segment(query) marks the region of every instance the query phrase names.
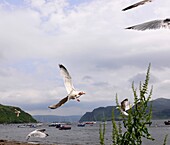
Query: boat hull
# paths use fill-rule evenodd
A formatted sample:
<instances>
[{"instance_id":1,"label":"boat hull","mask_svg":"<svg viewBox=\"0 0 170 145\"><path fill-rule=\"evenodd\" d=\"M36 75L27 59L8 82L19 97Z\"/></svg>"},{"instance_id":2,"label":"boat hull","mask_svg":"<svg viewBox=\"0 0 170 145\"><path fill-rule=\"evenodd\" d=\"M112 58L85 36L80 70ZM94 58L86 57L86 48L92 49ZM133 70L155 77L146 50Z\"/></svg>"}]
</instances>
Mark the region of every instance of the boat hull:
<instances>
[{"instance_id":1,"label":"boat hull","mask_svg":"<svg viewBox=\"0 0 170 145\"><path fill-rule=\"evenodd\" d=\"M61 126L60 125L59 130L71 130L71 126Z\"/></svg>"},{"instance_id":2,"label":"boat hull","mask_svg":"<svg viewBox=\"0 0 170 145\"><path fill-rule=\"evenodd\" d=\"M170 121L164 121L165 125L170 125Z\"/></svg>"}]
</instances>

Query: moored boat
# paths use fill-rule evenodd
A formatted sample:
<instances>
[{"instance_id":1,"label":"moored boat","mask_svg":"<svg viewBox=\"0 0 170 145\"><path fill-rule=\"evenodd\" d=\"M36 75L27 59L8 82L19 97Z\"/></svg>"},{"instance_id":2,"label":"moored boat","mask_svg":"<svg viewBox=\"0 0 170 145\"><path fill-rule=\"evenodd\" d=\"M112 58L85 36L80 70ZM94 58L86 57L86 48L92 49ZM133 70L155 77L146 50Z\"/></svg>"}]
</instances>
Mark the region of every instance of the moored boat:
<instances>
[{"instance_id":1,"label":"moored boat","mask_svg":"<svg viewBox=\"0 0 170 145\"><path fill-rule=\"evenodd\" d=\"M61 125L59 128L59 130L71 130L71 126L67 125Z\"/></svg>"},{"instance_id":2,"label":"moored boat","mask_svg":"<svg viewBox=\"0 0 170 145\"><path fill-rule=\"evenodd\" d=\"M59 128L60 126L66 124L64 123L55 122L50 124L49 123L49 127L54 127Z\"/></svg>"},{"instance_id":3,"label":"moored boat","mask_svg":"<svg viewBox=\"0 0 170 145\"><path fill-rule=\"evenodd\" d=\"M170 120L166 121L164 121L165 125L170 125Z\"/></svg>"},{"instance_id":4,"label":"moored boat","mask_svg":"<svg viewBox=\"0 0 170 145\"><path fill-rule=\"evenodd\" d=\"M22 124L17 126L19 127L17 128L26 128L27 127L34 128L38 127L34 124Z\"/></svg>"},{"instance_id":5,"label":"moored boat","mask_svg":"<svg viewBox=\"0 0 170 145\"><path fill-rule=\"evenodd\" d=\"M78 123L77 126L80 127L85 127L86 124L84 123Z\"/></svg>"},{"instance_id":6,"label":"moored boat","mask_svg":"<svg viewBox=\"0 0 170 145\"><path fill-rule=\"evenodd\" d=\"M93 121L89 122L85 122L85 124L90 124L91 125L97 123Z\"/></svg>"}]
</instances>

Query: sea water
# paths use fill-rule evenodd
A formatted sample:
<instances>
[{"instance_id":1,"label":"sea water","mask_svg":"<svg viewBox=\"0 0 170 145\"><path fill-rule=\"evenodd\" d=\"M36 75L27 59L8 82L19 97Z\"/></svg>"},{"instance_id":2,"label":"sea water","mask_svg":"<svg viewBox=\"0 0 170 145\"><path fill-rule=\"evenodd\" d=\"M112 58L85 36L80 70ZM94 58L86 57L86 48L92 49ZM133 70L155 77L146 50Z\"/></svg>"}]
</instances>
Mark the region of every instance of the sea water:
<instances>
[{"instance_id":1,"label":"sea water","mask_svg":"<svg viewBox=\"0 0 170 145\"><path fill-rule=\"evenodd\" d=\"M31 138L27 141L30 142L46 144L75 145L100 145L99 140L99 122L95 123L97 124L89 125L84 126L86 127L77 127L77 123L74 123L70 126L72 126L71 130L60 130L54 127L50 127L45 122L42 126L35 128L24 127L22 128L18 127L19 124L16 124L0 125L0 139L11 140L19 141L23 142L27 142L26 140L26 136L32 131L39 128L45 128L48 135L50 135L45 138ZM164 120L153 120L151 126L149 127L148 125L149 132L155 140L156 141L152 141L145 139L143 139L143 145L159 145L163 144L163 141L166 134L170 134L170 129L170 125L164 125ZM112 124L111 122L107 122L106 126L105 143L107 145L112 145ZM170 145L170 135L169 135L167 139L167 145Z\"/></svg>"}]
</instances>

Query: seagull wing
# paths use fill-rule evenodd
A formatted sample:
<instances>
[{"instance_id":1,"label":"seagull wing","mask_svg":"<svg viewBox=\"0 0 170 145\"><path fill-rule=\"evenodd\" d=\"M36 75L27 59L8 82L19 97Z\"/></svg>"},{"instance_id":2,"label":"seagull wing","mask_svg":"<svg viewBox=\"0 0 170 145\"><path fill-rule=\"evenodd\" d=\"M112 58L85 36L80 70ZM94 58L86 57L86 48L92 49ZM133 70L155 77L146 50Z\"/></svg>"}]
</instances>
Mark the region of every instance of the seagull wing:
<instances>
[{"instance_id":1,"label":"seagull wing","mask_svg":"<svg viewBox=\"0 0 170 145\"><path fill-rule=\"evenodd\" d=\"M122 114L126 116L130 115L125 111L121 110Z\"/></svg>"},{"instance_id":2,"label":"seagull wing","mask_svg":"<svg viewBox=\"0 0 170 145\"><path fill-rule=\"evenodd\" d=\"M147 29L158 29L162 27L162 25L163 21L161 20L154 20L152 21L140 24L125 28L126 29L132 29L139 30L143 31Z\"/></svg>"},{"instance_id":3,"label":"seagull wing","mask_svg":"<svg viewBox=\"0 0 170 145\"><path fill-rule=\"evenodd\" d=\"M41 129L38 130L38 129L35 130L29 133L26 137L27 141L30 137L34 137L43 138L49 135L41 131ZM42 130L44 130L43 128Z\"/></svg>"},{"instance_id":4,"label":"seagull wing","mask_svg":"<svg viewBox=\"0 0 170 145\"><path fill-rule=\"evenodd\" d=\"M151 2L153 0L145 0L141 1L132 5L129 6L121 10L124 11L125 11L136 7L144 4L148 2Z\"/></svg>"},{"instance_id":5,"label":"seagull wing","mask_svg":"<svg viewBox=\"0 0 170 145\"><path fill-rule=\"evenodd\" d=\"M49 106L50 109L55 109L59 107L68 101L68 96L64 98L56 104Z\"/></svg>"},{"instance_id":6,"label":"seagull wing","mask_svg":"<svg viewBox=\"0 0 170 145\"><path fill-rule=\"evenodd\" d=\"M69 95L69 93L75 88L73 86L71 77L69 73L65 67L61 64L59 64L60 70L61 75L63 76L65 87Z\"/></svg>"}]
</instances>

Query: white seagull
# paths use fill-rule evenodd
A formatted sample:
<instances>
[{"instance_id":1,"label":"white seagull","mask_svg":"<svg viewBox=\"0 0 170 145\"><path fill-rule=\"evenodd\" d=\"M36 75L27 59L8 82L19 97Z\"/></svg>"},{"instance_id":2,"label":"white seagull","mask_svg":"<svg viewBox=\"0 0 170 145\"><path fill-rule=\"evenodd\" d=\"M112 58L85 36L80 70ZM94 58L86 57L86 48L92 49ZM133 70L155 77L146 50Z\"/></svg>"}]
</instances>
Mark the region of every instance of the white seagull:
<instances>
[{"instance_id":1,"label":"white seagull","mask_svg":"<svg viewBox=\"0 0 170 145\"><path fill-rule=\"evenodd\" d=\"M15 109L15 112L17 116L18 118L21 112L19 110Z\"/></svg>"},{"instance_id":2,"label":"white seagull","mask_svg":"<svg viewBox=\"0 0 170 145\"><path fill-rule=\"evenodd\" d=\"M81 91L77 91L73 86L71 77L69 73L65 67L61 64L59 64L60 71L62 76L63 76L65 87L67 91L68 95L64 98L61 100L56 104L49 106L50 109L55 109L59 107L71 99L77 99L75 100L80 101L79 98L81 95L85 94L85 92Z\"/></svg>"},{"instance_id":3,"label":"white seagull","mask_svg":"<svg viewBox=\"0 0 170 145\"><path fill-rule=\"evenodd\" d=\"M26 136L26 140L27 140L31 137L44 138L48 136L49 135L45 133L45 129L37 129L31 132Z\"/></svg>"},{"instance_id":4,"label":"white seagull","mask_svg":"<svg viewBox=\"0 0 170 145\"><path fill-rule=\"evenodd\" d=\"M154 0L143 0L141 1L127 7L121 10L124 11L125 11L136 7L144 4L148 2L152 2Z\"/></svg>"},{"instance_id":5,"label":"white seagull","mask_svg":"<svg viewBox=\"0 0 170 145\"><path fill-rule=\"evenodd\" d=\"M125 99L121 102L121 108L120 109L123 115L124 114L126 116L128 116L128 113L126 111L130 109L130 104L127 98Z\"/></svg>"},{"instance_id":6,"label":"white seagull","mask_svg":"<svg viewBox=\"0 0 170 145\"><path fill-rule=\"evenodd\" d=\"M147 22L140 24L125 28L126 29L130 29L139 30L143 31L149 29L158 29L163 28L170 29L170 18L165 18L167 19L159 20L155 20Z\"/></svg>"}]
</instances>

